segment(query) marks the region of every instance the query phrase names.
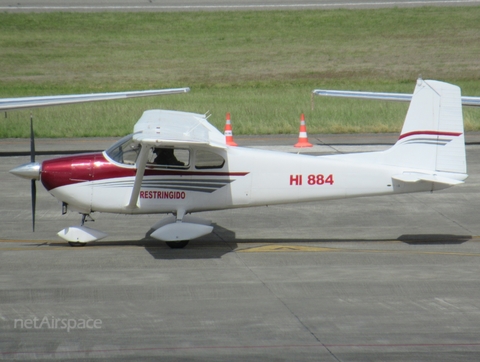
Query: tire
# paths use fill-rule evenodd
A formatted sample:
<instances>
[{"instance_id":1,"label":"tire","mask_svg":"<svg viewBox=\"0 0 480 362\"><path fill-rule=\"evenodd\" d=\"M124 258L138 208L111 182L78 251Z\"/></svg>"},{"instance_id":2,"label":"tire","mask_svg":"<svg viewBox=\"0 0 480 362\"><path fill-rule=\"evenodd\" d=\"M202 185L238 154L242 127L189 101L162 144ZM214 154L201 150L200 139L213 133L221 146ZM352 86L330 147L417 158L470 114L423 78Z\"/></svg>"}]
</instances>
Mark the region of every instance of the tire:
<instances>
[{"instance_id":1,"label":"tire","mask_svg":"<svg viewBox=\"0 0 480 362\"><path fill-rule=\"evenodd\" d=\"M183 241L173 242L175 241L166 242L166 243L170 248L175 249L180 249L185 247L189 242L189 240L181 240Z\"/></svg>"},{"instance_id":2,"label":"tire","mask_svg":"<svg viewBox=\"0 0 480 362\"><path fill-rule=\"evenodd\" d=\"M82 247L86 245L86 243L84 242L68 242L68 244L72 247Z\"/></svg>"}]
</instances>

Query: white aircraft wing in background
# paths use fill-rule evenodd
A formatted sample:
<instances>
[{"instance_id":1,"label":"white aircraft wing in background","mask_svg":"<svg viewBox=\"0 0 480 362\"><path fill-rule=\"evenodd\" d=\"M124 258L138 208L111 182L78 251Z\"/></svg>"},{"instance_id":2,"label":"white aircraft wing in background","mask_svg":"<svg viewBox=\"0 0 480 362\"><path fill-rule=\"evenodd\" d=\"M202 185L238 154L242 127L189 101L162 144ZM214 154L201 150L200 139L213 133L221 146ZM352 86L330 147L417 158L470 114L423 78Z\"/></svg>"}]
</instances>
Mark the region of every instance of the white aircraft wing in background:
<instances>
[{"instance_id":1,"label":"white aircraft wing in background","mask_svg":"<svg viewBox=\"0 0 480 362\"><path fill-rule=\"evenodd\" d=\"M344 98L368 99L410 102L412 98L412 94L398 93L374 92L356 91L330 90L316 89L312 91L312 93L319 96L341 97ZM466 96L461 96L462 105L467 106L480 107L480 97Z\"/></svg>"},{"instance_id":2,"label":"white aircraft wing in background","mask_svg":"<svg viewBox=\"0 0 480 362\"><path fill-rule=\"evenodd\" d=\"M120 92L68 95L46 96L10 98L0 99L0 111L16 110L21 109L33 108L49 106L91 102L108 100L125 99L139 97L176 94L189 92L191 90L188 87L184 88L178 88L154 90Z\"/></svg>"}]
</instances>

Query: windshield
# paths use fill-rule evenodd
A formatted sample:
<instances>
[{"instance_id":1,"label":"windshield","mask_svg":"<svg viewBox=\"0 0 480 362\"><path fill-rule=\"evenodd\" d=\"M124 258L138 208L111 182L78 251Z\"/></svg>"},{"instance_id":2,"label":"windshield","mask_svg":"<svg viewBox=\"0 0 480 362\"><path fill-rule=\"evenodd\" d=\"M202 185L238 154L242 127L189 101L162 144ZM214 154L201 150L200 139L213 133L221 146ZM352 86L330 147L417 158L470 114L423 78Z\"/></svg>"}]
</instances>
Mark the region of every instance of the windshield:
<instances>
[{"instance_id":1,"label":"windshield","mask_svg":"<svg viewBox=\"0 0 480 362\"><path fill-rule=\"evenodd\" d=\"M136 160L139 154L141 147L140 145L132 140L133 135L128 135L117 142L108 149L106 150L106 154L113 160L119 163L130 165L135 165Z\"/></svg>"}]
</instances>

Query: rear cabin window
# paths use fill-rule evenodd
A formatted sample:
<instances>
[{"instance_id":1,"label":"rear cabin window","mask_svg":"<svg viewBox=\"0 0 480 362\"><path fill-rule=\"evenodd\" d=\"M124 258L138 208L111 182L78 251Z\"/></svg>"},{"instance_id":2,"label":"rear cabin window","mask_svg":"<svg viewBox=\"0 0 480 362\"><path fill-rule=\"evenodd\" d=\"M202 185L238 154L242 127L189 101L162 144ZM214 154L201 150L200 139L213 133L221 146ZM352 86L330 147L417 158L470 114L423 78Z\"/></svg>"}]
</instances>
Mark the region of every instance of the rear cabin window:
<instances>
[{"instance_id":1,"label":"rear cabin window","mask_svg":"<svg viewBox=\"0 0 480 362\"><path fill-rule=\"evenodd\" d=\"M213 152L204 150L196 150L195 167L197 169L209 169L222 168L226 160L221 156Z\"/></svg>"}]
</instances>

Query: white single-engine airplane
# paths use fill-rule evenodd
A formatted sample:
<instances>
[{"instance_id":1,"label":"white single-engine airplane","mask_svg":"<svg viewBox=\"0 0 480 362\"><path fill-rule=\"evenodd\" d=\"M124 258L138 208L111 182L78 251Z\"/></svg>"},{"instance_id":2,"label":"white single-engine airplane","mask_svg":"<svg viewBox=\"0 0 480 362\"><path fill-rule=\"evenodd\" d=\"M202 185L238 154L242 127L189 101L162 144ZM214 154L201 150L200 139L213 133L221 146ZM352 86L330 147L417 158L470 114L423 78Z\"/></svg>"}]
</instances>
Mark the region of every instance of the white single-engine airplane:
<instances>
[{"instance_id":1,"label":"white single-engine airplane","mask_svg":"<svg viewBox=\"0 0 480 362\"><path fill-rule=\"evenodd\" d=\"M133 134L126 136L102 153L82 154L57 158L38 163L34 162L34 149L32 140L32 162L13 169L12 174L32 180L32 208L34 212L35 180L40 180L50 194L62 202L64 214L69 208L83 215L81 225L66 228L57 234L75 247L107 236L102 232L84 226L85 217L94 212L129 214L171 214L152 227L152 237L166 242L172 248L183 248L189 241L210 233L213 229L210 222L190 215L200 211L378 195L386 195L439 190L462 183L467 179L461 93L459 87L438 81L418 79L400 137L392 148L379 152L318 156L284 153L226 145L225 136L208 122L205 115L175 111L159 110L146 110L134 127ZM63 97L53 97L45 103L38 97L32 97L25 102L21 99L0 101L0 110L60 104ZM106 99L108 94L70 96L68 103ZM140 92L116 93L117 97L151 95ZM186 92L188 88L158 91L162 94Z\"/></svg>"}]
</instances>

